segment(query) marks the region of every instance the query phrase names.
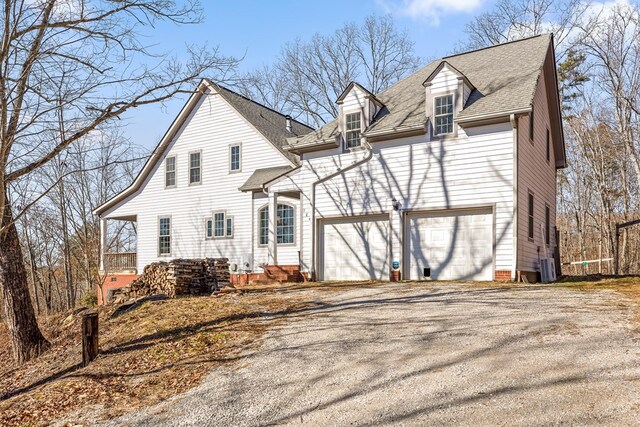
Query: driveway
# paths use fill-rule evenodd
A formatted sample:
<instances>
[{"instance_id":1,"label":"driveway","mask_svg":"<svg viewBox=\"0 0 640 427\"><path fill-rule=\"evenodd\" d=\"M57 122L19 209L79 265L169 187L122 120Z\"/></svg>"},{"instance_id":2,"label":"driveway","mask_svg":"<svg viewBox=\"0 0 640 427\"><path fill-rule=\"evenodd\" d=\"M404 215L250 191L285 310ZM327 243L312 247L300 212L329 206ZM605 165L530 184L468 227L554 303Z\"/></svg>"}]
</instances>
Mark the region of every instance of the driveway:
<instances>
[{"instance_id":1,"label":"driveway","mask_svg":"<svg viewBox=\"0 0 640 427\"><path fill-rule=\"evenodd\" d=\"M318 292L318 304L312 309L291 315L291 319L269 332L260 348L245 355L241 362L212 371L201 386L154 407L111 421L109 425L153 426L356 425L559 425L638 425L640 421L640 335L636 328L636 308L630 300L612 291L579 291L553 287L482 288L472 285L422 284L388 284L328 293Z\"/></svg>"}]
</instances>

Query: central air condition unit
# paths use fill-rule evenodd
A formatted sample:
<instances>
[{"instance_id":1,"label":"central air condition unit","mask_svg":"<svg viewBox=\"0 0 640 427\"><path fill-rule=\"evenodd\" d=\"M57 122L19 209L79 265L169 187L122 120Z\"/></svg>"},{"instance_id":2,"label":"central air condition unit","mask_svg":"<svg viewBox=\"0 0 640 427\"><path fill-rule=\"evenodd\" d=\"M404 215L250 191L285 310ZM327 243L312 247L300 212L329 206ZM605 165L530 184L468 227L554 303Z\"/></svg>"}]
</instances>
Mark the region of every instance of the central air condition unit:
<instances>
[{"instance_id":1,"label":"central air condition unit","mask_svg":"<svg viewBox=\"0 0 640 427\"><path fill-rule=\"evenodd\" d=\"M541 280L544 283L548 283L552 282L556 280L555 263L553 258L543 258L540 260Z\"/></svg>"},{"instance_id":2,"label":"central air condition unit","mask_svg":"<svg viewBox=\"0 0 640 427\"><path fill-rule=\"evenodd\" d=\"M245 272L249 272L253 270L253 258L251 254L246 254L242 257L242 261L240 267L239 265L239 270Z\"/></svg>"}]
</instances>

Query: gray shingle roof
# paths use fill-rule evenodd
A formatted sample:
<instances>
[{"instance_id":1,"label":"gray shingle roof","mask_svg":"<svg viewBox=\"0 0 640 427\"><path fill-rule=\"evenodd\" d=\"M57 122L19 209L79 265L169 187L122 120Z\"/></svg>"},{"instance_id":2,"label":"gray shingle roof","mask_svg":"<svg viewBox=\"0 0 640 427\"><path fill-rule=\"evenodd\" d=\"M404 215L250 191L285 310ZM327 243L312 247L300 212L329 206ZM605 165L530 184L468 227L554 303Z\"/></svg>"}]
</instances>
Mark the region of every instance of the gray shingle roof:
<instances>
[{"instance_id":1,"label":"gray shingle roof","mask_svg":"<svg viewBox=\"0 0 640 427\"><path fill-rule=\"evenodd\" d=\"M298 157L284 149L287 144L287 138L305 135L312 131L313 129L291 118L292 132L286 131L286 116L213 82L209 81L210 84L215 87L217 91L228 102L250 123L268 140L289 159L295 163L298 163Z\"/></svg>"},{"instance_id":2,"label":"gray shingle roof","mask_svg":"<svg viewBox=\"0 0 640 427\"><path fill-rule=\"evenodd\" d=\"M294 169L292 166L278 166L268 168L256 169L243 185L238 189L241 191L254 191L261 190L263 185L277 178Z\"/></svg>"},{"instance_id":3,"label":"gray shingle roof","mask_svg":"<svg viewBox=\"0 0 640 427\"><path fill-rule=\"evenodd\" d=\"M475 87L458 119L462 119L479 115L496 114L528 108L532 103L535 87L543 66L551 40L551 35L542 35L447 57L434 61L406 78L398 82L376 96L386 107L376 116L366 132L377 132L398 131L426 124L425 109L425 90L422 84L444 59L466 76ZM320 143L320 138L336 137L337 129L337 121L335 120L297 140L291 147Z\"/></svg>"}]
</instances>

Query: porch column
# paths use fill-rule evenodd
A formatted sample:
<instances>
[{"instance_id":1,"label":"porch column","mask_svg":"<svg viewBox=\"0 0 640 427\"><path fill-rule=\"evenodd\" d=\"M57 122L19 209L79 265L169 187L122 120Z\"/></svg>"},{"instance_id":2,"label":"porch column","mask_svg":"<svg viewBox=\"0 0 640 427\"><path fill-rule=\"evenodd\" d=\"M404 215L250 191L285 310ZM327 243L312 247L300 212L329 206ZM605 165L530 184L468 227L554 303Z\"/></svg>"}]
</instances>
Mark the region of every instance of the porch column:
<instances>
[{"instance_id":1,"label":"porch column","mask_svg":"<svg viewBox=\"0 0 640 427\"><path fill-rule=\"evenodd\" d=\"M104 262L105 254L107 247L108 242L107 237L107 218L100 218L100 270L104 272L106 271Z\"/></svg>"},{"instance_id":2,"label":"porch column","mask_svg":"<svg viewBox=\"0 0 640 427\"><path fill-rule=\"evenodd\" d=\"M273 192L269 194L269 233L268 256L268 261L269 265L277 265L277 225L278 221L277 216L277 192Z\"/></svg>"}]
</instances>

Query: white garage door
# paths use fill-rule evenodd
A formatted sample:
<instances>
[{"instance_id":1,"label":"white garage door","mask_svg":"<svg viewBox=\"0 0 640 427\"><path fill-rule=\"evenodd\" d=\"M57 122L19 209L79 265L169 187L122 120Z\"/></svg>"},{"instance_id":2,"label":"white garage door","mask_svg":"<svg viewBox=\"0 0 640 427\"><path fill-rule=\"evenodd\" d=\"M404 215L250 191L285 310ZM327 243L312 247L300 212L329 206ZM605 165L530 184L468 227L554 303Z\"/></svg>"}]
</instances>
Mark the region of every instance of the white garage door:
<instances>
[{"instance_id":1,"label":"white garage door","mask_svg":"<svg viewBox=\"0 0 640 427\"><path fill-rule=\"evenodd\" d=\"M323 280L389 280L389 224L388 217L383 218L344 219L323 223L321 244L322 262L321 270Z\"/></svg>"},{"instance_id":2,"label":"white garage door","mask_svg":"<svg viewBox=\"0 0 640 427\"><path fill-rule=\"evenodd\" d=\"M427 214L413 214L408 216L407 236L410 244L410 279L423 279L427 277L425 273L430 273L430 278L436 280L493 280L493 215L491 210L467 210L449 211Z\"/></svg>"}]
</instances>

